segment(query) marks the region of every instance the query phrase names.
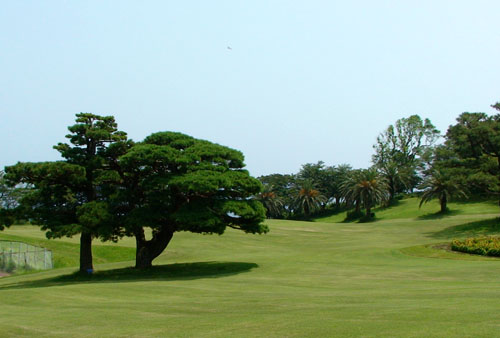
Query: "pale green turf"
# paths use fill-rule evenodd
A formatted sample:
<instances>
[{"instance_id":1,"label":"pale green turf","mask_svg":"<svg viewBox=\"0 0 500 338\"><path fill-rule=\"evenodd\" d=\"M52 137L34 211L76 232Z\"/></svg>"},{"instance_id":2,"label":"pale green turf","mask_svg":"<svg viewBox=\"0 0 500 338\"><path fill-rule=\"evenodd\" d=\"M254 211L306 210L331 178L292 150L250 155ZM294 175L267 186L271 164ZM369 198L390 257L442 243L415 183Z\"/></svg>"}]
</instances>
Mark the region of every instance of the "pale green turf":
<instances>
[{"instance_id":1,"label":"pale green turf","mask_svg":"<svg viewBox=\"0 0 500 338\"><path fill-rule=\"evenodd\" d=\"M485 203L474 207L464 206L460 212L441 218L416 216L403 204L388 211L387 218L371 223L344 223L268 221L271 232L266 235L246 235L236 231L229 231L222 236L207 236L184 233L176 234L166 253L154 262L162 266L143 275L124 270L109 270L131 266L133 262L113 263L96 266L100 272L90 280L68 276L75 268L64 268L33 274L0 278L0 336L93 336L271 337L500 337L500 260L452 253L424 246L478 233L500 233L498 221L481 221L495 218L498 210ZM44 236L33 227L17 227L0 234L0 238L9 235L35 240ZM133 248L134 241L128 239L117 244ZM64 240L57 243L70 244L72 240Z\"/></svg>"}]
</instances>

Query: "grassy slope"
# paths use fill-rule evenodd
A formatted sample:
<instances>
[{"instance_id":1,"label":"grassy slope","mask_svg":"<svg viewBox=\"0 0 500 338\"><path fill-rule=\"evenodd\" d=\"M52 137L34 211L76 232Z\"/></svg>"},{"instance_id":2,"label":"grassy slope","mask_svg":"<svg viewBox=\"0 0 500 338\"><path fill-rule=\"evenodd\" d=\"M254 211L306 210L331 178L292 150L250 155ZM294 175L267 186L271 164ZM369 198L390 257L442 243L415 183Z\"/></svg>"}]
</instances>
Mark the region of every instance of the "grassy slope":
<instances>
[{"instance_id":1,"label":"grassy slope","mask_svg":"<svg viewBox=\"0 0 500 338\"><path fill-rule=\"evenodd\" d=\"M237 336L316 337L321 336L496 337L500 331L498 317L500 290L500 260L462 255L458 260L454 253L436 254L434 259L420 245L442 242L480 232L485 233L500 232L497 221L482 221L493 218L497 210L481 202L470 210L466 204L460 212L448 217L440 218L416 214L406 203L386 210L386 218L373 223L344 223L269 221L271 232L263 236L247 235L231 230L222 236L205 236L186 233L176 234L166 253L156 260L156 264L166 264L144 275L118 269L130 266L132 262L114 263L97 266L101 273L87 281L66 276L75 268L60 269L29 275L14 276L0 279L0 323L3 335L76 336L193 336L218 337ZM26 227L9 230L5 233L39 239L41 234ZM133 247L133 241L129 239L118 244Z\"/></svg>"},{"instance_id":2,"label":"grassy slope","mask_svg":"<svg viewBox=\"0 0 500 338\"><path fill-rule=\"evenodd\" d=\"M27 225L23 226L17 226L0 233L0 240L13 241L21 241L35 246L44 247L52 251L53 255L54 267L57 268L78 266L79 262L79 238L66 238L62 240L47 240L38 227ZM135 248L123 247L121 242L119 245L109 245L109 243L102 243L95 240L93 251L94 264L100 264L112 262L120 262L134 259L135 255Z\"/></svg>"},{"instance_id":3,"label":"grassy slope","mask_svg":"<svg viewBox=\"0 0 500 338\"><path fill-rule=\"evenodd\" d=\"M419 208L420 199L416 198L410 198L399 201L396 206L385 208L375 208L376 218L385 220L392 219L412 219L416 220L429 219L436 219L443 216L436 214L440 209L439 204L435 201L424 204ZM452 202L447 205L450 210L449 214L444 217L455 215L477 215L496 214L500 215L500 211L497 201L473 201L469 202ZM334 223L339 222L343 222L346 216L346 212L341 212L333 215L317 218L316 221Z\"/></svg>"}]
</instances>

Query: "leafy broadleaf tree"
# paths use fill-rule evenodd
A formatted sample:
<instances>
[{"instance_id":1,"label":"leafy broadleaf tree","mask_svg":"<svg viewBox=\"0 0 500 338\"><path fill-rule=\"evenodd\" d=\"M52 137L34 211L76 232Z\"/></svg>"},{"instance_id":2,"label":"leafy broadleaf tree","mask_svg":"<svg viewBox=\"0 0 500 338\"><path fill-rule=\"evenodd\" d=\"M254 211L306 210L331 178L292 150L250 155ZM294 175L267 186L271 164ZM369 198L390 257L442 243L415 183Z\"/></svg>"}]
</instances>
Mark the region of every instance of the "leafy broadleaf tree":
<instances>
[{"instance_id":1,"label":"leafy broadleaf tree","mask_svg":"<svg viewBox=\"0 0 500 338\"><path fill-rule=\"evenodd\" d=\"M113 213L123 227L126 235L135 236L137 245L136 268L147 268L151 266L153 259L162 253L169 243L175 232L184 231L207 234L222 234L228 226L249 233L265 233L269 229L261 223L265 218L265 210L261 203L252 197L261 192L262 184L256 179L252 178L244 168L243 157L241 152L226 147L178 133L170 132L159 132L149 136L142 142L135 145L124 155L120 157L116 164L121 176L121 189L118 189L113 201ZM146 229L152 229L152 239L146 239Z\"/></svg>"},{"instance_id":2,"label":"leafy broadleaf tree","mask_svg":"<svg viewBox=\"0 0 500 338\"><path fill-rule=\"evenodd\" d=\"M115 143L126 143L126 133L117 130L117 124L112 116L102 116L86 113L76 114L76 123L68 128L71 133L66 136L71 144L60 143L53 148L60 152L65 161L30 163L19 163L13 166L6 167L6 178L11 185L22 184L32 187L22 199L17 210L19 215L28 218L45 230L48 238L55 238L80 234L80 271L85 272L93 270L92 255L92 239L99 236L104 240L112 239L116 240L120 235L115 229L108 210L108 202L111 183L118 178L110 171L109 162L108 145Z\"/></svg>"},{"instance_id":3,"label":"leafy broadleaf tree","mask_svg":"<svg viewBox=\"0 0 500 338\"><path fill-rule=\"evenodd\" d=\"M361 206L365 209L367 218L371 218L371 209L378 204L386 201L389 197L389 189L385 178L378 173L375 169L369 169L365 170L359 170L355 171L346 179L342 185L343 194L349 205L356 205L356 211L359 211Z\"/></svg>"},{"instance_id":4,"label":"leafy broadleaf tree","mask_svg":"<svg viewBox=\"0 0 500 338\"><path fill-rule=\"evenodd\" d=\"M396 194L405 191L414 189L419 181L419 177L418 172L422 164L422 159L431 148L439 136L439 132L432 124L429 119L422 120L419 115L413 115L407 118L403 118L396 121L395 125L391 125L382 133L377 138L376 144L374 145L375 153L372 158L373 164L382 174L386 178L389 189L390 196L389 200L393 200Z\"/></svg>"}]
</instances>

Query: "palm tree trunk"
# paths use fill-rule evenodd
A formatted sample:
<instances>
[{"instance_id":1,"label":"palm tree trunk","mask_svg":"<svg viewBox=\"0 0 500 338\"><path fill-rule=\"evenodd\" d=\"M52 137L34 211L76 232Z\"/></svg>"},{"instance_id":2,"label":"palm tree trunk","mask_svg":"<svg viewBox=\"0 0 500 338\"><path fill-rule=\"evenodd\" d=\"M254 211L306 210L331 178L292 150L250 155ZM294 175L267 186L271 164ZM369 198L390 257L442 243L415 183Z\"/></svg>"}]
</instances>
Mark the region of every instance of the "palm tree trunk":
<instances>
[{"instance_id":1,"label":"palm tree trunk","mask_svg":"<svg viewBox=\"0 0 500 338\"><path fill-rule=\"evenodd\" d=\"M447 199L446 194L443 194L440 199L440 205L441 209L440 212L442 213L446 212L447 208Z\"/></svg>"},{"instance_id":2,"label":"palm tree trunk","mask_svg":"<svg viewBox=\"0 0 500 338\"><path fill-rule=\"evenodd\" d=\"M366 218L369 218L367 219L371 218L371 207L369 206L370 207L366 207Z\"/></svg>"}]
</instances>

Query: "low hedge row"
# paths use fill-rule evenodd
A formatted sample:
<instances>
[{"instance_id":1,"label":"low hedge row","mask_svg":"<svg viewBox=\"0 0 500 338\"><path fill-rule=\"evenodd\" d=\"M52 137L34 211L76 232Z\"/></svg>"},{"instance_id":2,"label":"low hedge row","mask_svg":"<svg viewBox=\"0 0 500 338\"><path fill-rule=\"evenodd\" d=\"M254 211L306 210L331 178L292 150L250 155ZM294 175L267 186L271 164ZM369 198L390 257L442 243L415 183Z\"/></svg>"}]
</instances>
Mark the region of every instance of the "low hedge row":
<instances>
[{"instance_id":1,"label":"low hedge row","mask_svg":"<svg viewBox=\"0 0 500 338\"><path fill-rule=\"evenodd\" d=\"M491 256L500 257L500 236L483 236L485 237L470 238L463 240L453 240L451 244L451 250L462 252L487 256Z\"/></svg>"}]
</instances>

